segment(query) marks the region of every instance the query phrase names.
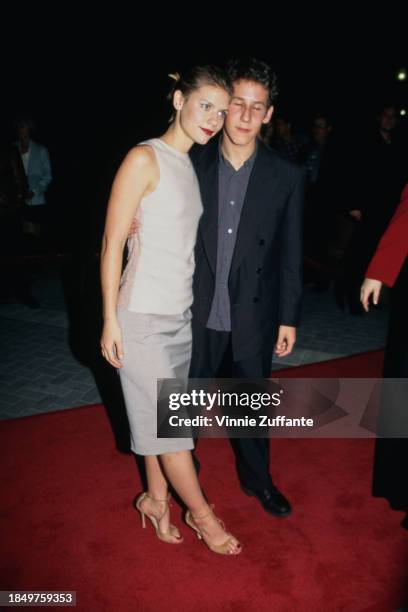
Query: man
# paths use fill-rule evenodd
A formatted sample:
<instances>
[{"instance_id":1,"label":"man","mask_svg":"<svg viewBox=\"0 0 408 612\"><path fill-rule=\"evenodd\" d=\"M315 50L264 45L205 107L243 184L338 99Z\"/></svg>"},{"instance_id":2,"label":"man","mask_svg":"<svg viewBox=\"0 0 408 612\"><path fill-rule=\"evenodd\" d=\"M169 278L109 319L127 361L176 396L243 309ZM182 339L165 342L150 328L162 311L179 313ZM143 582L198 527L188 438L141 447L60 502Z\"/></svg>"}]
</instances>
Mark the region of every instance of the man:
<instances>
[{"instance_id":1,"label":"man","mask_svg":"<svg viewBox=\"0 0 408 612\"><path fill-rule=\"evenodd\" d=\"M26 231L31 233L44 239L44 235L47 231L47 211L45 194L52 179L50 160L48 151L44 146L37 143L32 140L32 136L34 131L34 126L30 119L19 119L17 123L18 142L16 143L21 156L28 182L28 192L26 198L23 215L27 227Z\"/></svg>"},{"instance_id":2,"label":"man","mask_svg":"<svg viewBox=\"0 0 408 612\"><path fill-rule=\"evenodd\" d=\"M314 114L311 125L310 134L310 142L305 147L303 152L306 169L307 181L304 217L304 253L306 257L307 281L311 283L316 291L323 291L328 288L331 278L329 251L333 238L337 211L339 205L338 200L339 171L340 167L338 146L333 140L333 126L327 114L319 112Z\"/></svg>"},{"instance_id":3,"label":"man","mask_svg":"<svg viewBox=\"0 0 408 612\"><path fill-rule=\"evenodd\" d=\"M349 192L353 199L348 201L348 210L355 223L354 232L345 258L343 288L351 314L361 315L365 312L359 302L360 287L369 262L374 253L376 246L394 213L401 192L408 178L406 159L406 148L403 136L398 130L398 110L395 105L387 103L382 106L377 116L376 128L366 142L356 149L356 156L351 162L352 170L349 183Z\"/></svg>"},{"instance_id":4,"label":"man","mask_svg":"<svg viewBox=\"0 0 408 612\"><path fill-rule=\"evenodd\" d=\"M384 104L377 116L377 128L375 132L366 144L365 150L359 152L359 157L364 159L356 169L360 177L360 185L357 192L362 198L349 213L356 221L362 221L368 228L369 243L368 247L367 260L373 255L375 247L386 228L395 210L395 206L407 178L405 149L403 140L399 138L398 127L398 110L396 106Z\"/></svg>"},{"instance_id":5,"label":"man","mask_svg":"<svg viewBox=\"0 0 408 612\"><path fill-rule=\"evenodd\" d=\"M2 142L0 149L0 276L1 280L0 287L0 299L10 300L16 297L29 305L32 298L25 273L17 259L21 254L21 222L20 215L21 207L26 196L27 188L26 178L20 156L16 148Z\"/></svg>"},{"instance_id":6,"label":"man","mask_svg":"<svg viewBox=\"0 0 408 612\"><path fill-rule=\"evenodd\" d=\"M270 376L273 344L278 357L288 355L294 346L300 310L302 257L301 252L302 214L304 183L304 171L266 147L258 138L261 128L270 121L277 92L275 76L264 62L252 59L247 62L231 62L229 68L234 90L221 138L191 153L199 180L204 209L197 235L193 314L193 348L190 378L210 378L220 374L234 378L264 378ZM267 439L236 439L233 444L236 455L238 475L244 492L257 497L266 511L278 516L287 516L291 510L289 502L275 486L269 473L269 444Z\"/></svg>"},{"instance_id":7,"label":"man","mask_svg":"<svg viewBox=\"0 0 408 612\"><path fill-rule=\"evenodd\" d=\"M294 138L292 131L292 123L288 116L288 115L280 113L274 120L274 129L271 138L266 143L272 148L279 152L281 156L292 161L297 162L299 161L300 152L300 148Z\"/></svg>"}]
</instances>

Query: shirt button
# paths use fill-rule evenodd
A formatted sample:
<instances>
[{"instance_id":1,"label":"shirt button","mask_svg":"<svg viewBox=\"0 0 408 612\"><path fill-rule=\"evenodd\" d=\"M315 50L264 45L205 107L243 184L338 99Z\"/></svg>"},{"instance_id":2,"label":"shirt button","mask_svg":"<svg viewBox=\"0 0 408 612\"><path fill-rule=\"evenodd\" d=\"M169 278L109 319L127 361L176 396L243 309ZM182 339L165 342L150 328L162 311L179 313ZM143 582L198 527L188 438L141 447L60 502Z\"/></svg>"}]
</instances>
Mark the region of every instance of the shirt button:
<instances>
[{"instance_id":1,"label":"shirt button","mask_svg":"<svg viewBox=\"0 0 408 612\"><path fill-rule=\"evenodd\" d=\"M227 230L229 234L232 234L233 231L232 228L228 228L228 230Z\"/></svg>"},{"instance_id":2,"label":"shirt button","mask_svg":"<svg viewBox=\"0 0 408 612\"><path fill-rule=\"evenodd\" d=\"M232 206L235 204L235 201L231 200L230 203Z\"/></svg>"}]
</instances>

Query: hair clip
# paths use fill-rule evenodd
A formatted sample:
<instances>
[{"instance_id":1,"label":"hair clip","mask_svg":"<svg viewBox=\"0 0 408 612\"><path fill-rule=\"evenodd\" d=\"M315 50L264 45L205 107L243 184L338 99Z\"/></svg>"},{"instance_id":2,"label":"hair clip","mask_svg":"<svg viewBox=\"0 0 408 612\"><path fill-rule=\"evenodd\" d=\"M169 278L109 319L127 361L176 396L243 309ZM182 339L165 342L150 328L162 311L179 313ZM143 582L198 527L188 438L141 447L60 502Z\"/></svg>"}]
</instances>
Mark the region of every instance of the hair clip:
<instances>
[{"instance_id":1,"label":"hair clip","mask_svg":"<svg viewBox=\"0 0 408 612\"><path fill-rule=\"evenodd\" d=\"M168 76L174 80L176 82L178 82L181 78L180 74L178 72L172 73L168 74Z\"/></svg>"}]
</instances>

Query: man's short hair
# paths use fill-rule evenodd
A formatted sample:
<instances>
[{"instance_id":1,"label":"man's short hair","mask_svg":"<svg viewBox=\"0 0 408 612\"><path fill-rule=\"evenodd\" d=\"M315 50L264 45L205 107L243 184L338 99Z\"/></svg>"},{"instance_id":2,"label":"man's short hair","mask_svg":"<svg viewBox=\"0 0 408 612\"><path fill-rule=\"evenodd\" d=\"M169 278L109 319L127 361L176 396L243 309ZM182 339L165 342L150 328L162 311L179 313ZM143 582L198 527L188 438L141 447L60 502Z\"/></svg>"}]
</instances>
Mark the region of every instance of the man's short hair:
<instances>
[{"instance_id":1,"label":"man's short hair","mask_svg":"<svg viewBox=\"0 0 408 612\"><path fill-rule=\"evenodd\" d=\"M236 82L242 80L246 80L261 84L267 89L269 94L268 105L272 105L275 101L278 95L277 78L275 73L267 63L261 60L254 58L247 58L245 59L234 59L229 61L227 65L227 71L231 81Z\"/></svg>"}]
</instances>

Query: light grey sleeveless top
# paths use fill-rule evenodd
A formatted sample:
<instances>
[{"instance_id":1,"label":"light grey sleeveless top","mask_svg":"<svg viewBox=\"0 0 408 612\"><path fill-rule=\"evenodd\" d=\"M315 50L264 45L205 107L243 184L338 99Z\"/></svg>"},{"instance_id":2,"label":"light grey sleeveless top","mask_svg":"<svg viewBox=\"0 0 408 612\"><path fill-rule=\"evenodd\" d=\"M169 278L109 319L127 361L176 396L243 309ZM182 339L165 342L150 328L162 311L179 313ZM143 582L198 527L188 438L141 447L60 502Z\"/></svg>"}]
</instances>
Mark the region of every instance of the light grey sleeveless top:
<instances>
[{"instance_id":1,"label":"light grey sleeveless top","mask_svg":"<svg viewBox=\"0 0 408 612\"><path fill-rule=\"evenodd\" d=\"M180 152L156 137L139 144L151 146L155 154L160 172L159 182L155 190L140 202L136 217L139 223L139 230L128 242L128 261L121 280L118 301L118 305L134 312L158 314L180 314L192 305L192 279L194 271L194 249L198 224L202 211L202 206L198 181L188 154Z\"/></svg>"}]
</instances>

